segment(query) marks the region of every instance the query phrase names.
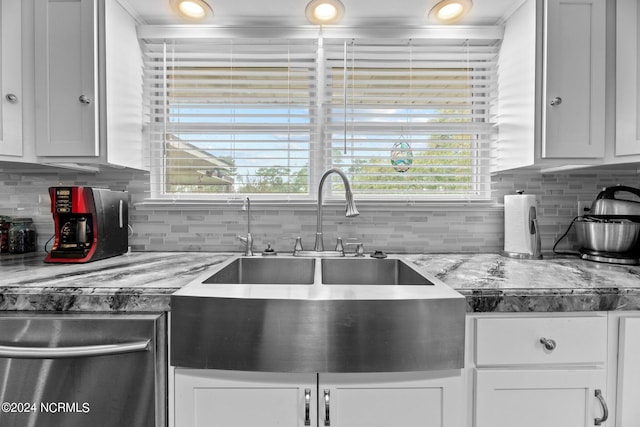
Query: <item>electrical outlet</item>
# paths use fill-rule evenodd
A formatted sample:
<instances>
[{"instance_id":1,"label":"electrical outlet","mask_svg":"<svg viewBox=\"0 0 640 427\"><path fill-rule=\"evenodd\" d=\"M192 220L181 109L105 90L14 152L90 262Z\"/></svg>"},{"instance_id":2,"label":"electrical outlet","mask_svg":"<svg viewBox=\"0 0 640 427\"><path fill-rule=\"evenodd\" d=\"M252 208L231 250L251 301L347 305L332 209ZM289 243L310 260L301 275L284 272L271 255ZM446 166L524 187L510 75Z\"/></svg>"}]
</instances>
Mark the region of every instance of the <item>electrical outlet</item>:
<instances>
[{"instance_id":1,"label":"electrical outlet","mask_svg":"<svg viewBox=\"0 0 640 427\"><path fill-rule=\"evenodd\" d=\"M577 201L577 206L578 216L582 216L586 214L590 211L591 203L592 202L581 201Z\"/></svg>"}]
</instances>

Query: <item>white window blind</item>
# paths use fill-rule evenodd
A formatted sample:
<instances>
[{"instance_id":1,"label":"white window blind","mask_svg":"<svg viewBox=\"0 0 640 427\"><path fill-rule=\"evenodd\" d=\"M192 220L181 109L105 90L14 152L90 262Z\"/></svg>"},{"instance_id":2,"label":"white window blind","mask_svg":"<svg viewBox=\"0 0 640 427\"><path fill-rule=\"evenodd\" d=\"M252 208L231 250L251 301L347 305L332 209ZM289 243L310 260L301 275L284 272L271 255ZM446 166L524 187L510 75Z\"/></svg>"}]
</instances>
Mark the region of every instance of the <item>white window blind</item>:
<instances>
[{"instance_id":1,"label":"white window blind","mask_svg":"<svg viewBox=\"0 0 640 427\"><path fill-rule=\"evenodd\" d=\"M352 40L325 40L325 72L327 76L325 111L325 153L329 164L344 169L349 175L354 192L361 198L408 199L453 199L478 200L490 198L490 169L493 155L492 144L495 131L492 115L497 86L496 68L498 49L497 40Z\"/></svg>"},{"instance_id":2,"label":"white window blind","mask_svg":"<svg viewBox=\"0 0 640 427\"><path fill-rule=\"evenodd\" d=\"M307 194L311 145L317 139L314 132L316 55L316 40L215 39L207 40L180 39L176 40L146 40L145 77L150 126L152 183L155 193L173 196L204 193L276 193Z\"/></svg>"},{"instance_id":3,"label":"white window blind","mask_svg":"<svg viewBox=\"0 0 640 427\"><path fill-rule=\"evenodd\" d=\"M322 173L331 166L341 168L349 177L357 199L381 200L490 200L490 176L495 128L492 109L496 96L496 66L499 40L472 39L468 40L431 39L399 40L296 38L290 39L194 38L145 39L145 89L148 111L152 192L154 197L188 198L195 195L228 198L228 193L255 194L278 199L315 199L315 187ZM327 198L342 192L341 180L335 180L328 190Z\"/></svg>"}]
</instances>

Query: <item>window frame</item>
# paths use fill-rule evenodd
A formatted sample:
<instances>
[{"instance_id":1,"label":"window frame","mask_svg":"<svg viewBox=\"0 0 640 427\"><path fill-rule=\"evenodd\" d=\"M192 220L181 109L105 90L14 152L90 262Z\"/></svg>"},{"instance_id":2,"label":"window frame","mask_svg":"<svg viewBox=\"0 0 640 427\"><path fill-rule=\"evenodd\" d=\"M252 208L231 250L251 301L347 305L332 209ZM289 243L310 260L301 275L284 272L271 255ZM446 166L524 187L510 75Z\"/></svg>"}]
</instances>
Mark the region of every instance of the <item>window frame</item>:
<instances>
[{"instance_id":1,"label":"window frame","mask_svg":"<svg viewBox=\"0 0 640 427\"><path fill-rule=\"evenodd\" d=\"M351 37L356 38L377 37L401 38L456 39L502 39L503 28L499 26L453 27L389 28L331 28L301 27L284 29L262 28L202 28L169 26L143 25L138 28L138 34L141 41L156 39L189 38L267 37L288 38L315 38L322 39L326 37L343 38ZM247 196L270 205L292 204L305 205L317 201L317 187L322 175L330 166L324 153L327 146L316 147L312 145L310 149L309 176L309 194L259 193L213 193L209 194L195 193L163 193L162 188L164 171L161 159L150 156L151 189L147 202L158 202L208 204L226 204ZM399 205L428 205L455 206L492 204L491 198L454 198L420 197L410 194L396 198L375 197L359 195L356 191L355 196L360 203ZM316 107L317 124L319 129L318 138L330 147L331 143L325 136L323 126L325 110L323 97L319 96ZM330 184L323 199L330 204L342 200L341 194L332 194ZM316 86L321 87L325 84L324 65L317 66ZM491 170L486 175L489 181ZM337 188L341 184L336 180Z\"/></svg>"}]
</instances>

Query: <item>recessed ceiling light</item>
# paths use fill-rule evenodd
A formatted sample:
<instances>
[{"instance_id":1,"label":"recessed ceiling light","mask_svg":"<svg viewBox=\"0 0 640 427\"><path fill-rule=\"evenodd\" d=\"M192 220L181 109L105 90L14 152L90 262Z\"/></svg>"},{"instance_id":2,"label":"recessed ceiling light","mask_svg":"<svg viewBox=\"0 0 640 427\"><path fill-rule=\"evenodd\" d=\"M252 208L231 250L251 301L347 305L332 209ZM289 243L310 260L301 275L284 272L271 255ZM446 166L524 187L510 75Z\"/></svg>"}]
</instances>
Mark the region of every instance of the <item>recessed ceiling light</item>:
<instances>
[{"instance_id":1,"label":"recessed ceiling light","mask_svg":"<svg viewBox=\"0 0 640 427\"><path fill-rule=\"evenodd\" d=\"M429 12L429 17L430 19L440 23L449 24L457 22L468 13L472 6L472 0L441 0Z\"/></svg>"},{"instance_id":2,"label":"recessed ceiling light","mask_svg":"<svg viewBox=\"0 0 640 427\"><path fill-rule=\"evenodd\" d=\"M344 14L345 9L344 6L340 0L313 0L306 6L305 13L308 20L313 24L333 24L339 22Z\"/></svg>"},{"instance_id":3,"label":"recessed ceiling light","mask_svg":"<svg viewBox=\"0 0 640 427\"><path fill-rule=\"evenodd\" d=\"M213 11L210 5L204 0L170 0L171 6L175 13L184 18L192 20L201 20L206 18L213 14Z\"/></svg>"}]
</instances>

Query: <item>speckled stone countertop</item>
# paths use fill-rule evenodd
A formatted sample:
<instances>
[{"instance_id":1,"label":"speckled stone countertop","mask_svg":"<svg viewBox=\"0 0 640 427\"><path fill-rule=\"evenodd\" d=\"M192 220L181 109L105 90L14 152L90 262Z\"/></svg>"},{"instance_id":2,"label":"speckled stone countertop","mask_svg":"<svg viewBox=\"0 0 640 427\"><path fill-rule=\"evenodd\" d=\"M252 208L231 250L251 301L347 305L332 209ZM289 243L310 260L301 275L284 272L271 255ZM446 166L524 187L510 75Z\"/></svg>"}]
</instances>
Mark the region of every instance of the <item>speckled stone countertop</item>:
<instances>
[{"instance_id":1,"label":"speckled stone countertop","mask_svg":"<svg viewBox=\"0 0 640 427\"><path fill-rule=\"evenodd\" d=\"M640 310L640 266L620 266L584 261L576 257L551 257L541 260L520 260L507 258L497 254L426 254L405 256L419 268L436 277L466 297L468 312L533 312ZM137 252L85 264L44 264L42 254L0 255L0 310L85 311L169 311L170 295L208 268L227 259L231 253L168 252Z\"/></svg>"},{"instance_id":2,"label":"speckled stone countertop","mask_svg":"<svg viewBox=\"0 0 640 427\"><path fill-rule=\"evenodd\" d=\"M232 254L187 252L172 253L164 252L136 252L83 264L47 264L43 262L44 254L2 255L0 259L0 310L89 311L147 311L156 312L169 310L170 295L206 269L227 259Z\"/></svg>"},{"instance_id":3,"label":"speckled stone countertop","mask_svg":"<svg viewBox=\"0 0 640 427\"><path fill-rule=\"evenodd\" d=\"M550 257L540 260L522 260L509 258L496 254L435 254L407 256L410 260L466 297L468 312L546 312L640 310L640 266L624 266L587 261L568 256Z\"/></svg>"}]
</instances>

